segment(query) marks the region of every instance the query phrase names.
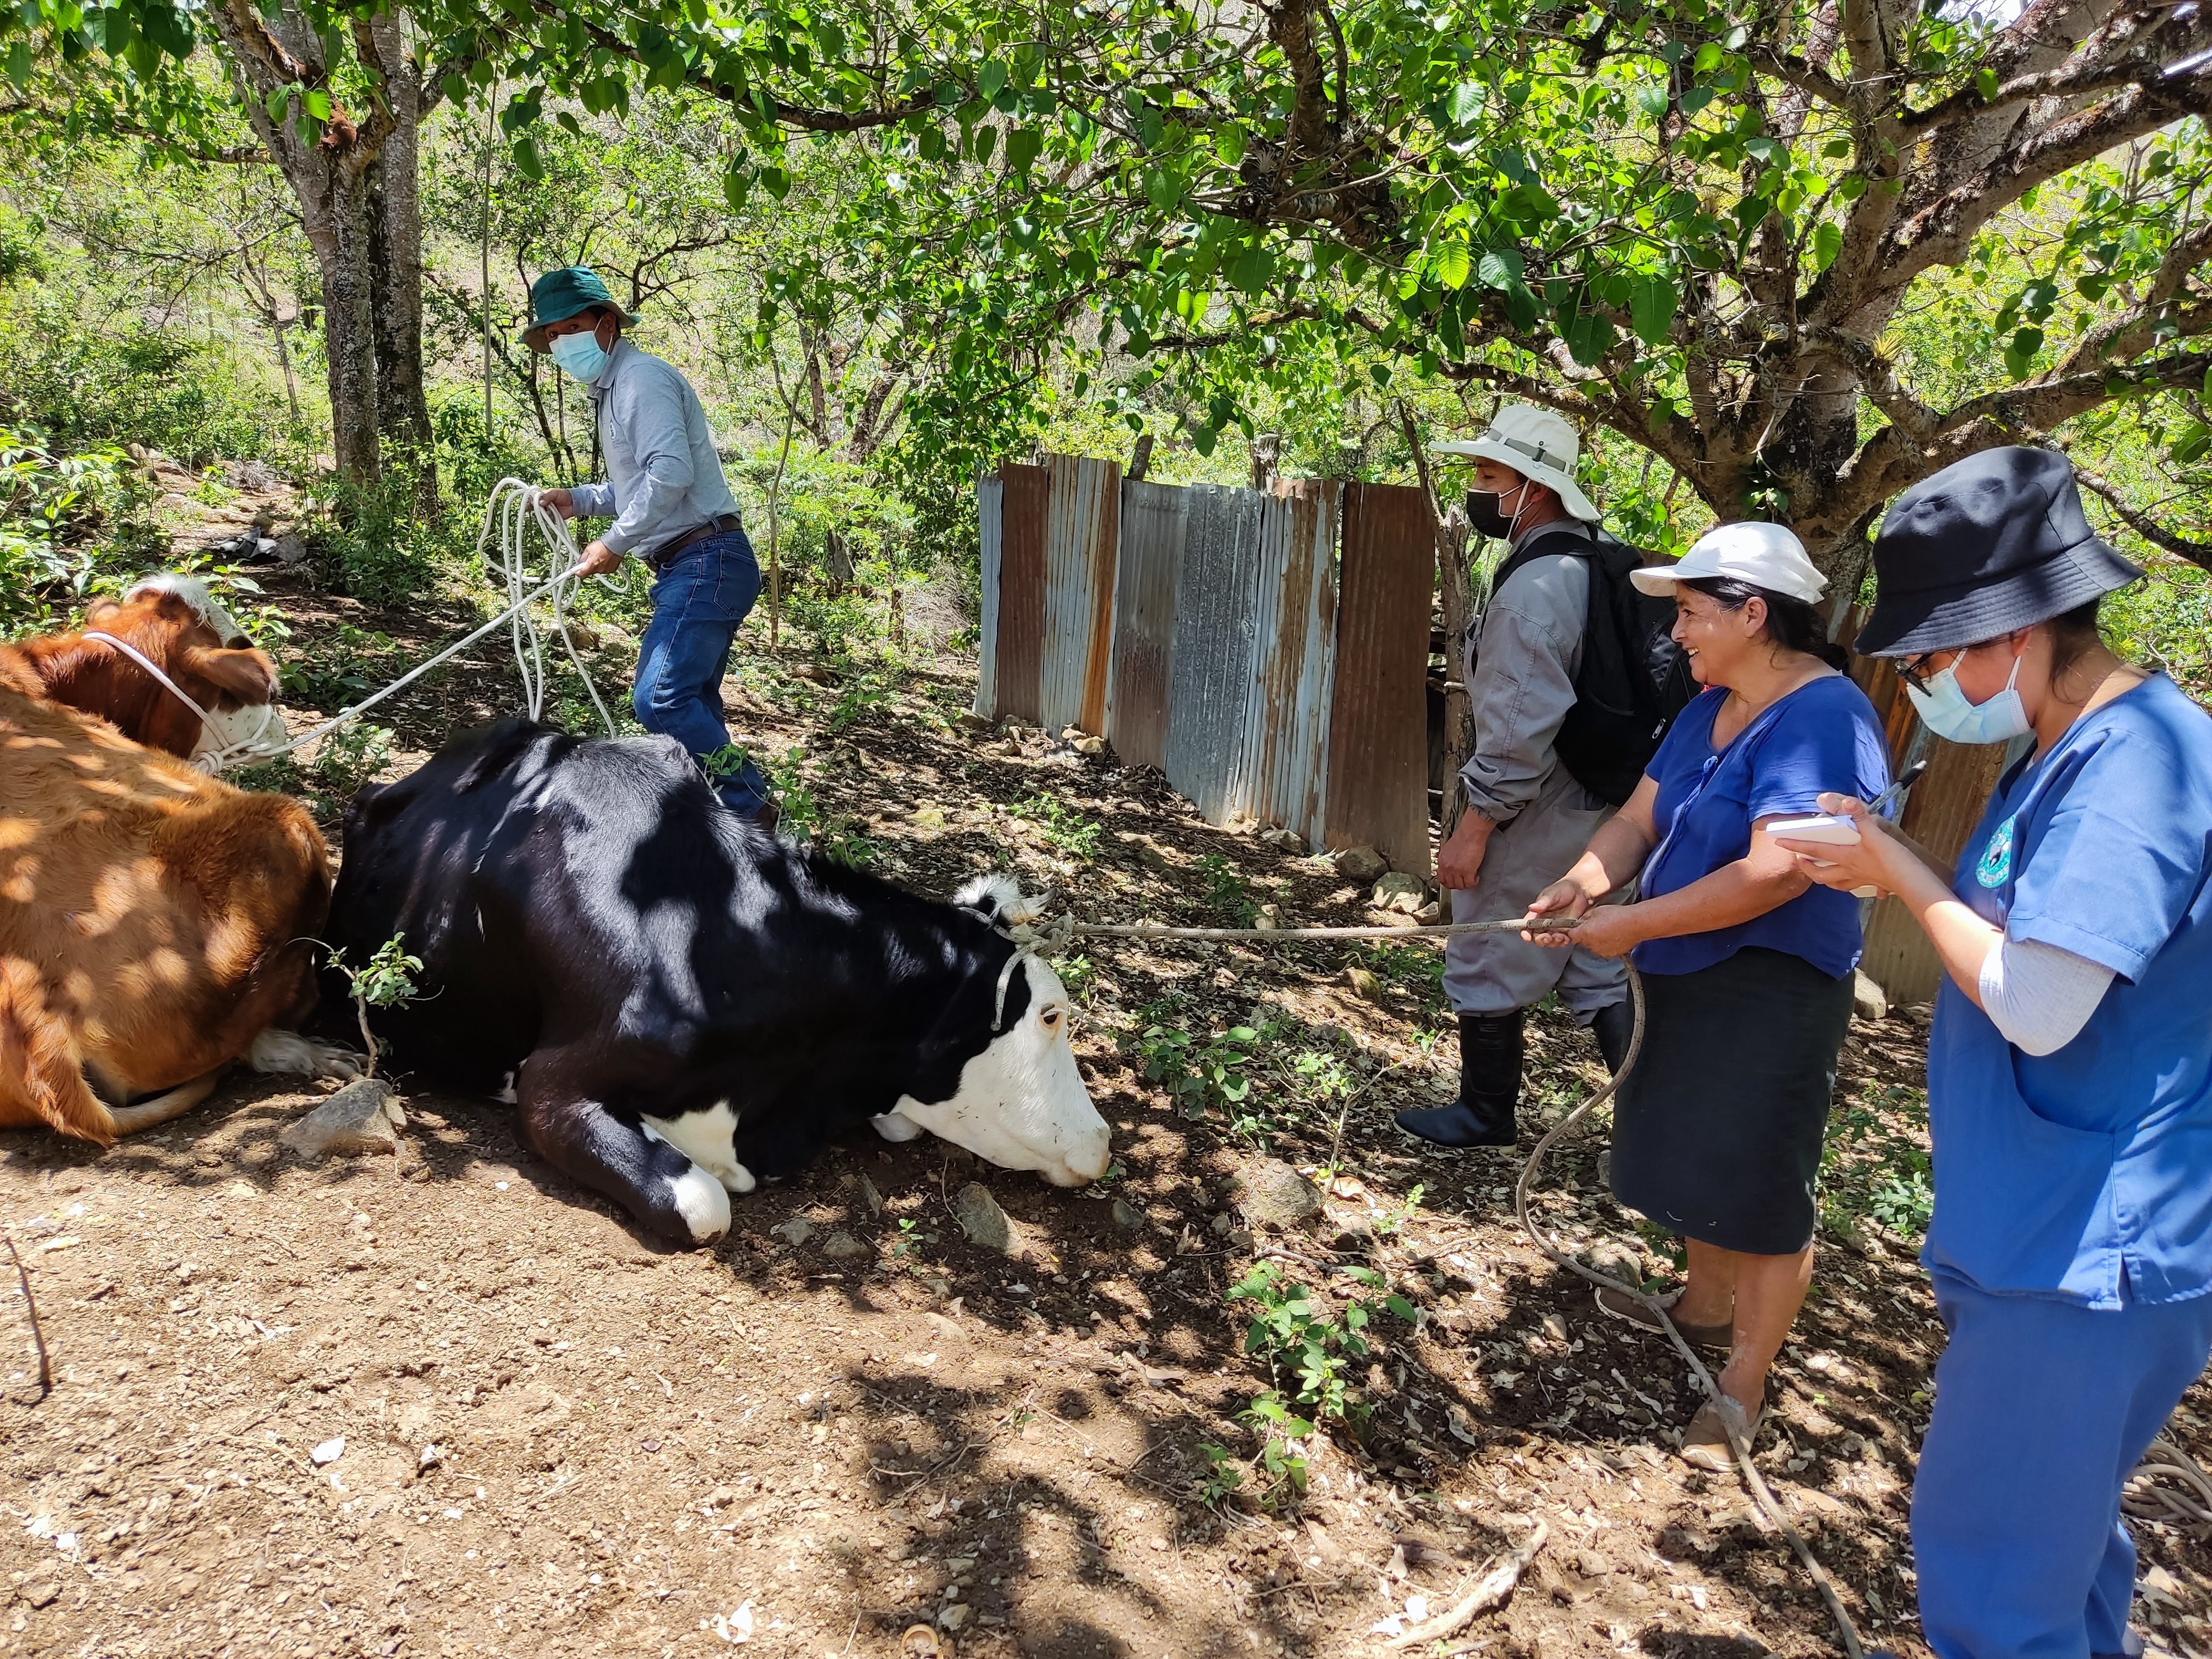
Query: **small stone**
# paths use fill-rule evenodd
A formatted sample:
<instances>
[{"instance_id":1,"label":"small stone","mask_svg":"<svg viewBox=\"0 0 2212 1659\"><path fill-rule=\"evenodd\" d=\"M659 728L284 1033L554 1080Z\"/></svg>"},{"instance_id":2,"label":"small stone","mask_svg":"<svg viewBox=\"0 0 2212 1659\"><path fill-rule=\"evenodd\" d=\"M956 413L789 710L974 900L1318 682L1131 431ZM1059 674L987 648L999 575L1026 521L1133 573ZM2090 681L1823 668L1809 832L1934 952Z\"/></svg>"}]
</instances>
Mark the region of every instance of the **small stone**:
<instances>
[{"instance_id":1,"label":"small stone","mask_svg":"<svg viewBox=\"0 0 2212 1659\"><path fill-rule=\"evenodd\" d=\"M1228 1182L1227 1195L1243 1212L1249 1222L1286 1227L1297 1224L1320 1212L1322 1200L1319 1190L1294 1168L1277 1158L1255 1161Z\"/></svg>"},{"instance_id":2,"label":"small stone","mask_svg":"<svg viewBox=\"0 0 2212 1659\"><path fill-rule=\"evenodd\" d=\"M344 1437L338 1437L316 1445L310 1453L312 1462L318 1467L323 1467L336 1462L343 1455L348 1443Z\"/></svg>"},{"instance_id":3,"label":"small stone","mask_svg":"<svg viewBox=\"0 0 2212 1659\"><path fill-rule=\"evenodd\" d=\"M1333 861L1339 872L1349 879L1359 882L1373 882L1389 872L1389 863L1371 847L1360 846L1342 849L1334 855Z\"/></svg>"},{"instance_id":4,"label":"small stone","mask_svg":"<svg viewBox=\"0 0 2212 1659\"><path fill-rule=\"evenodd\" d=\"M878 1190L864 1171L858 1176L858 1186L860 1198L871 1218L879 1215L883 1207L883 1199Z\"/></svg>"},{"instance_id":5,"label":"small stone","mask_svg":"<svg viewBox=\"0 0 2212 1659\"><path fill-rule=\"evenodd\" d=\"M1882 988L1862 970L1855 970L1853 992L1854 1012L1858 1018L1876 1023L1887 1018L1887 996Z\"/></svg>"},{"instance_id":6,"label":"small stone","mask_svg":"<svg viewBox=\"0 0 2212 1659\"><path fill-rule=\"evenodd\" d=\"M1442 904L1437 901L1431 901L1413 912L1415 921L1424 926L1436 925L1442 920Z\"/></svg>"},{"instance_id":7,"label":"small stone","mask_svg":"<svg viewBox=\"0 0 2212 1659\"><path fill-rule=\"evenodd\" d=\"M725 1485L719 1486L711 1491L705 1501L708 1507L718 1509L726 1506L734 1502L738 1495L733 1488Z\"/></svg>"},{"instance_id":8,"label":"small stone","mask_svg":"<svg viewBox=\"0 0 2212 1659\"><path fill-rule=\"evenodd\" d=\"M1261 844L1291 856L1304 856L1309 850L1308 843L1301 835L1287 828L1274 827L1261 830L1257 838Z\"/></svg>"},{"instance_id":9,"label":"small stone","mask_svg":"<svg viewBox=\"0 0 2212 1659\"><path fill-rule=\"evenodd\" d=\"M1079 738L1074 741L1073 746L1078 753L1087 757L1102 757L1107 751L1107 743L1103 738L1096 736L1087 736Z\"/></svg>"},{"instance_id":10,"label":"small stone","mask_svg":"<svg viewBox=\"0 0 2212 1659\"><path fill-rule=\"evenodd\" d=\"M1279 904L1269 902L1261 906L1255 925L1259 929L1264 931L1275 931L1280 928L1280 912Z\"/></svg>"},{"instance_id":11,"label":"small stone","mask_svg":"<svg viewBox=\"0 0 2212 1659\"><path fill-rule=\"evenodd\" d=\"M967 1603L953 1602L944 1607L938 1616L938 1623L945 1631L957 1632L964 1626L972 1611Z\"/></svg>"},{"instance_id":12,"label":"small stone","mask_svg":"<svg viewBox=\"0 0 2212 1659\"><path fill-rule=\"evenodd\" d=\"M957 716L956 722L961 728L973 733L987 732L994 730L994 722L990 718L973 710L963 711Z\"/></svg>"},{"instance_id":13,"label":"small stone","mask_svg":"<svg viewBox=\"0 0 2212 1659\"><path fill-rule=\"evenodd\" d=\"M838 1231L830 1235L823 1247L823 1254L834 1261L849 1261L863 1258L871 1253L867 1245L848 1231Z\"/></svg>"},{"instance_id":14,"label":"small stone","mask_svg":"<svg viewBox=\"0 0 2212 1659\"><path fill-rule=\"evenodd\" d=\"M1113 1200L1111 1209L1112 1217L1116 1224L1127 1230L1143 1231L1148 1224L1143 1212L1123 1199L1117 1197Z\"/></svg>"},{"instance_id":15,"label":"small stone","mask_svg":"<svg viewBox=\"0 0 2212 1659\"><path fill-rule=\"evenodd\" d=\"M987 1188L972 1182L961 1188L951 1203L955 1217L970 1241L1003 1253L1011 1251L1012 1243L1012 1223Z\"/></svg>"},{"instance_id":16,"label":"small stone","mask_svg":"<svg viewBox=\"0 0 2212 1659\"><path fill-rule=\"evenodd\" d=\"M1370 901L1376 908L1409 915L1414 914L1428 901L1427 884L1418 878L1402 873L1385 873L1374 884Z\"/></svg>"},{"instance_id":17,"label":"small stone","mask_svg":"<svg viewBox=\"0 0 2212 1659\"><path fill-rule=\"evenodd\" d=\"M33 1609L42 1609L53 1602L60 1593L59 1584L52 1579L33 1579L20 1586L18 1595Z\"/></svg>"},{"instance_id":18,"label":"small stone","mask_svg":"<svg viewBox=\"0 0 2212 1659\"><path fill-rule=\"evenodd\" d=\"M296 565L307 558L309 550L304 538L295 530L262 544L263 550L277 563L287 566Z\"/></svg>"},{"instance_id":19,"label":"small stone","mask_svg":"<svg viewBox=\"0 0 2212 1659\"><path fill-rule=\"evenodd\" d=\"M1592 1578L1607 1576L1613 1571L1612 1565L1604 1557L1595 1553L1587 1551L1581 1553L1577 1559L1577 1569L1584 1577Z\"/></svg>"},{"instance_id":20,"label":"small stone","mask_svg":"<svg viewBox=\"0 0 2212 1659\"><path fill-rule=\"evenodd\" d=\"M1383 995L1383 982L1372 970L1352 965L1346 969L1346 979L1356 994L1370 1002L1381 1002Z\"/></svg>"},{"instance_id":21,"label":"small stone","mask_svg":"<svg viewBox=\"0 0 2212 1659\"><path fill-rule=\"evenodd\" d=\"M813 1224L803 1216L793 1216L779 1226L770 1229L771 1236L781 1237L794 1248L803 1244L814 1231Z\"/></svg>"},{"instance_id":22,"label":"small stone","mask_svg":"<svg viewBox=\"0 0 2212 1659\"><path fill-rule=\"evenodd\" d=\"M348 1084L284 1130L280 1141L304 1157L320 1158L334 1153L356 1155L393 1152L398 1146L398 1131L404 1126L404 1112L388 1085L372 1077Z\"/></svg>"}]
</instances>

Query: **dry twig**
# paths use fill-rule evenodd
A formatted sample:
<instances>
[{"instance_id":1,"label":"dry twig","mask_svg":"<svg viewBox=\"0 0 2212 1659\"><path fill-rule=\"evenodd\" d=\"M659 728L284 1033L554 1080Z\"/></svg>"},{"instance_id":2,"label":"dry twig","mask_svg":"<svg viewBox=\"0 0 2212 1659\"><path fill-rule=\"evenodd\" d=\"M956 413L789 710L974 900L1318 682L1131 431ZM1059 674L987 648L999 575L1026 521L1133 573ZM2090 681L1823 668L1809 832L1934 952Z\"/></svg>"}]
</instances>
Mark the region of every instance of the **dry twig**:
<instances>
[{"instance_id":1,"label":"dry twig","mask_svg":"<svg viewBox=\"0 0 2212 1659\"><path fill-rule=\"evenodd\" d=\"M39 1366L40 1400L43 1401L52 1391L52 1379L49 1355L34 1299L27 1279L27 1272L11 1235L5 1235L9 1250L16 1267L38 1356Z\"/></svg>"},{"instance_id":2,"label":"dry twig","mask_svg":"<svg viewBox=\"0 0 2212 1659\"><path fill-rule=\"evenodd\" d=\"M1502 1605L1511 1595L1522 1575L1548 1540L1548 1527L1540 1519L1528 1538L1480 1580L1468 1595L1445 1612L1407 1631L1388 1644L1395 1650L1438 1641L1454 1635L1478 1615Z\"/></svg>"}]
</instances>

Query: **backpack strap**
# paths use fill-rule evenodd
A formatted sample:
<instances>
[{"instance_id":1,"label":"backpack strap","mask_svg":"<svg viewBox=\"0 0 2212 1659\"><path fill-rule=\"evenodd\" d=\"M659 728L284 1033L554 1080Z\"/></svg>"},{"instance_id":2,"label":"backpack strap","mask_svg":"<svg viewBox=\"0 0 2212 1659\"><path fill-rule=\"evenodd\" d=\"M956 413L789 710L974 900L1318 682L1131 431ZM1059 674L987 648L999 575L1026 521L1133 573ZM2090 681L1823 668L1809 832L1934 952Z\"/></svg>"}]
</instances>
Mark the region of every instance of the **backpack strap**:
<instances>
[{"instance_id":1,"label":"backpack strap","mask_svg":"<svg viewBox=\"0 0 2212 1659\"><path fill-rule=\"evenodd\" d=\"M1598 527L1570 519L1551 522L1532 532L1520 546L1513 550L1492 577L1484 604L1485 609L1513 574L1539 556L1564 556L1594 559L1601 545Z\"/></svg>"}]
</instances>

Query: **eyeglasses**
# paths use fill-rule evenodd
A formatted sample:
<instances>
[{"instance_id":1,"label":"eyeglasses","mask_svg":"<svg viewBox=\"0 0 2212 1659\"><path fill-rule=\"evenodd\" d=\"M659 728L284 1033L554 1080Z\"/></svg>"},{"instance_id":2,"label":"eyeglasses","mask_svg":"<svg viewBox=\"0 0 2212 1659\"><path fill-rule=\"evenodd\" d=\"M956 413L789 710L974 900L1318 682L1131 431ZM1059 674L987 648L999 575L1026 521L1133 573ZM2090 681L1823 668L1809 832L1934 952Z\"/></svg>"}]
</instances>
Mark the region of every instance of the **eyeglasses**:
<instances>
[{"instance_id":1,"label":"eyeglasses","mask_svg":"<svg viewBox=\"0 0 2212 1659\"><path fill-rule=\"evenodd\" d=\"M1969 647L1960 647L1921 653L1913 657L1897 659L1893 666L1899 678L1915 688L1925 689L1929 680L1961 659Z\"/></svg>"}]
</instances>

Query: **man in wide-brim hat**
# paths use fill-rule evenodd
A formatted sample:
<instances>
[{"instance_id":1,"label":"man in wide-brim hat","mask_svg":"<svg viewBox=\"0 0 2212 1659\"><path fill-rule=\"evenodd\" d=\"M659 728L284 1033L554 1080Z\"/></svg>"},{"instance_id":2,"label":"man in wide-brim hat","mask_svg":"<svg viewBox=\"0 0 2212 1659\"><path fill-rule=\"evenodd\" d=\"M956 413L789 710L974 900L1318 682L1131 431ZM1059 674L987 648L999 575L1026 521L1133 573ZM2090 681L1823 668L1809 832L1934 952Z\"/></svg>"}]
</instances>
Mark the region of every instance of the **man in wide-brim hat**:
<instances>
[{"instance_id":1,"label":"man in wide-brim hat","mask_svg":"<svg viewBox=\"0 0 2212 1659\"><path fill-rule=\"evenodd\" d=\"M521 341L586 386L595 408L609 481L544 491L544 500L565 516L613 517L613 524L585 548L584 574L605 574L633 554L653 569L653 616L641 642L633 708L647 730L675 738L701 763L726 805L771 829L777 813L766 781L750 757L733 746L722 715L720 689L735 633L759 595L760 571L725 478L700 399L679 370L623 337L639 318L618 306L592 267L574 264L544 273L532 287L532 317Z\"/></svg>"},{"instance_id":2,"label":"man in wide-brim hat","mask_svg":"<svg viewBox=\"0 0 2212 1659\"><path fill-rule=\"evenodd\" d=\"M1504 921L1523 914L1527 902L1572 862L1613 810L1560 764L1557 738L1575 701L1593 574L1589 558L1599 513L1574 480L1579 439L1563 416L1528 405L1506 404L1478 438L1437 444L1436 453L1469 459L1477 468L1469 504L1472 529L1510 544L1462 665L1472 707L1475 746L1456 781L1468 808L1437 858L1437 882L1449 891L1453 921ZM1449 1106L1401 1110L1395 1121L1409 1133L1437 1145L1458 1147L1514 1146L1524 1060L1526 1010L1555 991L1577 1023L1593 1028L1608 1064L1617 1068L1632 1030L1623 963L1580 948L1553 951L1512 936L1457 934L1447 944L1444 985L1459 1024L1462 1063L1459 1098Z\"/></svg>"}]
</instances>

